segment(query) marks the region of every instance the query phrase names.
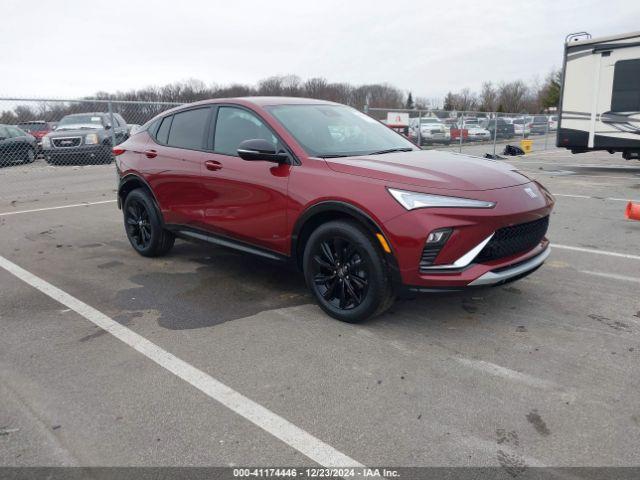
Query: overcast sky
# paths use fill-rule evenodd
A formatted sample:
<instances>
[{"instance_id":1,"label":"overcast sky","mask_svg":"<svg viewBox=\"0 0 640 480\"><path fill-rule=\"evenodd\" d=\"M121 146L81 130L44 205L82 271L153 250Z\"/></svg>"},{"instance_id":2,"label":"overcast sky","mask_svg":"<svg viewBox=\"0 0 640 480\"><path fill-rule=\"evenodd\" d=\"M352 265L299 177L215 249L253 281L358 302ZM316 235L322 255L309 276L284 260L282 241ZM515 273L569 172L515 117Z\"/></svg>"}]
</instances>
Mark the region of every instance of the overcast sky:
<instances>
[{"instance_id":1,"label":"overcast sky","mask_svg":"<svg viewBox=\"0 0 640 480\"><path fill-rule=\"evenodd\" d=\"M639 30L640 0L433 1L375 0L254 0L248 1L180 0L146 2L131 0L104 0L100 2L35 0L31 2L4 0L0 38L0 96L73 97L89 95L98 91L124 90L194 78L209 83L225 84L236 82L252 84L271 75L295 73L304 79L316 76L359 84L385 81L419 96L436 97L466 87L478 89L484 80L543 79L552 68L561 66L563 40L567 33L584 30L599 36Z\"/></svg>"}]
</instances>

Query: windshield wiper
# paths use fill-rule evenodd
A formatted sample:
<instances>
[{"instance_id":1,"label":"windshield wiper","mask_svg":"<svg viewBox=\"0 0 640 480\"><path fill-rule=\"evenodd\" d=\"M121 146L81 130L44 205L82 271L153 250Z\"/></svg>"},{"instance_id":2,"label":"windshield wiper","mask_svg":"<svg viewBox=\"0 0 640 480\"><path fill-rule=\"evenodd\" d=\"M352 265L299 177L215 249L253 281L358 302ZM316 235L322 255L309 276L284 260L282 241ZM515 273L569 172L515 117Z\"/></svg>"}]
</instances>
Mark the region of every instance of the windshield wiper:
<instances>
[{"instance_id":1,"label":"windshield wiper","mask_svg":"<svg viewBox=\"0 0 640 480\"><path fill-rule=\"evenodd\" d=\"M368 155L374 155L391 153L400 152L406 152L413 151L413 148L409 147L405 147L401 148L395 148L377 151L369 153Z\"/></svg>"},{"instance_id":2,"label":"windshield wiper","mask_svg":"<svg viewBox=\"0 0 640 480\"><path fill-rule=\"evenodd\" d=\"M325 155L318 155L319 158L340 158L352 156L353 155L339 154L327 154Z\"/></svg>"}]
</instances>

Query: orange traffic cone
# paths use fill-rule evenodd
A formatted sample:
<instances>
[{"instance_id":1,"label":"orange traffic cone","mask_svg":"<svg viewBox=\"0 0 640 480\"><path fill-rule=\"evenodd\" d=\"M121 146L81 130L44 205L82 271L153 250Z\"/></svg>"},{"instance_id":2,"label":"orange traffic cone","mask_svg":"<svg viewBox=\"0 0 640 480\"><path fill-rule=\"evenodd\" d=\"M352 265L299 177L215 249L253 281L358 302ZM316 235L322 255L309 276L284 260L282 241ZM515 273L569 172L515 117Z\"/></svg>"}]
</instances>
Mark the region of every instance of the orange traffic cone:
<instances>
[{"instance_id":1,"label":"orange traffic cone","mask_svg":"<svg viewBox=\"0 0 640 480\"><path fill-rule=\"evenodd\" d=\"M625 214L626 218L633 220L640 220L640 203L634 203L630 201L627 206L626 209Z\"/></svg>"}]
</instances>

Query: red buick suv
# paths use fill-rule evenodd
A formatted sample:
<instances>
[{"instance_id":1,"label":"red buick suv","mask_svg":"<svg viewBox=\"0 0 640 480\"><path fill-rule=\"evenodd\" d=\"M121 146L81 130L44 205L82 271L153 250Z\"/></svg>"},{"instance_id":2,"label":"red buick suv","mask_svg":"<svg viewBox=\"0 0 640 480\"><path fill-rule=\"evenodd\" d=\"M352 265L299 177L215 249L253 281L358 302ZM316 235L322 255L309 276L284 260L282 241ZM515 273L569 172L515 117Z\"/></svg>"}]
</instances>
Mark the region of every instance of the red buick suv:
<instances>
[{"instance_id":1,"label":"red buick suv","mask_svg":"<svg viewBox=\"0 0 640 480\"><path fill-rule=\"evenodd\" d=\"M339 104L311 99L254 97L205 101L178 107L160 114L114 150L120 180L118 197L129 242L140 255L152 257L168 253L177 237L229 247L277 261L289 261L302 270L307 284L323 311L343 321L358 322L385 311L396 298L421 292L451 291L470 287L502 284L523 277L540 267L551 251L545 237L554 200L546 188L502 162L453 153L422 150L381 123L352 108Z\"/></svg>"}]
</instances>

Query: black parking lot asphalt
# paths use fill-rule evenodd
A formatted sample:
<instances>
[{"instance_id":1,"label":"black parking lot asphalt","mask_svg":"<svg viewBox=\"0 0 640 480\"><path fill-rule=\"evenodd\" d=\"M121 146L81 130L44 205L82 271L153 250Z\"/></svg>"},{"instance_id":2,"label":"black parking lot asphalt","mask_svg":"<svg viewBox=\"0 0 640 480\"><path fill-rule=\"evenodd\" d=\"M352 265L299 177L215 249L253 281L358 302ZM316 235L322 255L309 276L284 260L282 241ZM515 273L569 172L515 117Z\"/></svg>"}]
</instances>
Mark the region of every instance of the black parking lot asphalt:
<instances>
[{"instance_id":1,"label":"black parking lot asphalt","mask_svg":"<svg viewBox=\"0 0 640 480\"><path fill-rule=\"evenodd\" d=\"M141 258L129 247L115 203L114 166L48 167L43 163L0 170L0 256L124 326L125 340L137 334L154 346L147 351L96 326L91 313L81 314L0 267L0 465L310 465L344 458L366 465L421 466L618 466L639 464L640 420L640 223L624 219L625 199L640 199L640 165L604 153L573 156L559 149L509 160L524 172L544 183L558 198L550 229L553 252L546 264L533 275L508 286L399 302L387 314L357 326L328 319L312 301L300 274L254 257L179 241L170 255L160 259ZM170 354L185 362L182 369L170 370ZM191 367L203 375L188 376Z\"/></svg>"}]
</instances>

